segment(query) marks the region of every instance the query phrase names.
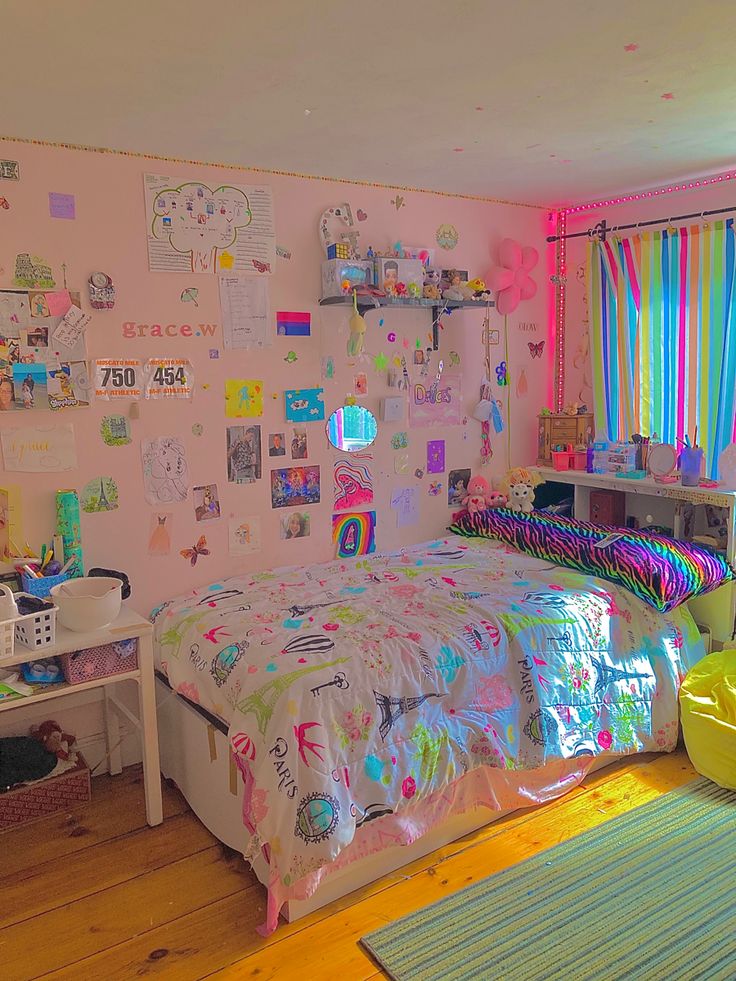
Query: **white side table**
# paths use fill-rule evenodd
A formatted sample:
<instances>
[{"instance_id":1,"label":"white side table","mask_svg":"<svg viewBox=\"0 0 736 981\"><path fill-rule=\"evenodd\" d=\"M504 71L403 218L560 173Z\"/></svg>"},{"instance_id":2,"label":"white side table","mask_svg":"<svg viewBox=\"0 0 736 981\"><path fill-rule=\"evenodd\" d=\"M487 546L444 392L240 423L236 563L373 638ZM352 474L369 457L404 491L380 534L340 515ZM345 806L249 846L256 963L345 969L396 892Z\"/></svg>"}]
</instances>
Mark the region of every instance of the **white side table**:
<instances>
[{"instance_id":1,"label":"white side table","mask_svg":"<svg viewBox=\"0 0 736 981\"><path fill-rule=\"evenodd\" d=\"M111 774L120 773L122 768L119 744L118 711L128 718L139 731L141 736L147 824L153 826L161 823L163 819L153 664L152 623L124 607L117 619L107 627L83 633L69 631L57 622L55 643L34 651L19 644L15 645L14 656L9 659L0 659L0 669L30 661L131 639L138 640L138 669L77 684L60 684L23 698L0 700L0 713L22 708L39 702L63 697L80 691L103 688L107 749ZM137 719L115 696L115 685L125 681L134 681L138 684L139 714Z\"/></svg>"}]
</instances>

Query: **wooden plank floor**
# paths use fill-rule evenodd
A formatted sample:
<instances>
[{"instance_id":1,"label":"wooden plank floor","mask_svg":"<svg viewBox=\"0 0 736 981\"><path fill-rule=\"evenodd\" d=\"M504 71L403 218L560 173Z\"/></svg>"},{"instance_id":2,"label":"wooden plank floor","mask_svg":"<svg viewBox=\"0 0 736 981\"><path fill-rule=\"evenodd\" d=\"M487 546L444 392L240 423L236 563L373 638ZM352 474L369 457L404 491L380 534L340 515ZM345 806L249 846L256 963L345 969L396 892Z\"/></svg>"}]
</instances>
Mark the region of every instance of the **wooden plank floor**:
<instances>
[{"instance_id":1,"label":"wooden plank floor","mask_svg":"<svg viewBox=\"0 0 736 981\"><path fill-rule=\"evenodd\" d=\"M196 819L176 790L164 786L164 824L154 829L145 826L141 774L136 766L119 776L94 779L92 804L0 835L0 975L3 981L27 981L38 977L81 981L161 977L175 979L300 979L320 977L359 981L383 977L356 942L367 932L688 782L696 775L682 749L671 755L646 755L627 760L594 775L560 801L512 815L443 848L293 924L282 924L270 938L260 938L255 927L264 920L265 892L241 859L216 841Z\"/></svg>"}]
</instances>

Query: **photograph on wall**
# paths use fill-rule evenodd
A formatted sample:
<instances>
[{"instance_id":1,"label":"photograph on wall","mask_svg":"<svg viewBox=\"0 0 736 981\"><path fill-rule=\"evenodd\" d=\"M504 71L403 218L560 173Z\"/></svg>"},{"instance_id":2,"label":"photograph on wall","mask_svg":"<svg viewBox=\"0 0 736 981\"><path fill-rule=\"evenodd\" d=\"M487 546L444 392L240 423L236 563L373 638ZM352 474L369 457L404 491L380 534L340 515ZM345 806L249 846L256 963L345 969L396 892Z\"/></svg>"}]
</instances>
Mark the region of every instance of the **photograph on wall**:
<instances>
[{"instance_id":1,"label":"photograph on wall","mask_svg":"<svg viewBox=\"0 0 736 981\"><path fill-rule=\"evenodd\" d=\"M251 417L259 417L263 415L263 384L262 380L246 379L226 379L225 384L225 415L230 418Z\"/></svg>"},{"instance_id":2,"label":"photograph on wall","mask_svg":"<svg viewBox=\"0 0 736 981\"><path fill-rule=\"evenodd\" d=\"M350 460L339 460L334 465L333 473L334 487L334 503L333 507L335 511L350 510L373 502L373 486L371 474L367 466Z\"/></svg>"},{"instance_id":3,"label":"photograph on wall","mask_svg":"<svg viewBox=\"0 0 736 981\"><path fill-rule=\"evenodd\" d=\"M354 513L334 514L332 518L333 539L336 549L336 557L342 557L347 558L369 554L375 551L375 546L376 511L367 511Z\"/></svg>"},{"instance_id":4,"label":"photograph on wall","mask_svg":"<svg viewBox=\"0 0 736 981\"><path fill-rule=\"evenodd\" d=\"M145 500L152 506L185 501L189 491L189 472L185 448L181 438L170 436L163 436L148 440L144 439L141 444Z\"/></svg>"},{"instance_id":5,"label":"photograph on wall","mask_svg":"<svg viewBox=\"0 0 736 981\"><path fill-rule=\"evenodd\" d=\"M302 538L309 537L310 533L310 518L308 513L295 511L281 518L280 529L280 537L285 540L297 538Z\"/></svg>"},{"instance_id":6,"label":"photograph on wall","mask_svg":"<svg viewBox=\"0 0 736 981\"><path fill-rule=\"evenodd\" d=\"M271 491L272 507L276 508L314 504L320 502L320 469L317 465L308 467L293 467L271 471Z\"/></svg>"},{"instance_id":7,"label":"photograph on wall","mask_svg":"<svg viewBox=\"0 0 736 981\"><path fill-rule=\"evenodd\" d=\"M48 410L49 406L48 399L47 373L45 364L13 364L14 401L16 409L27 410Z\"/></svg>"},{"instance_id":8,"label":"photograph on wall","mask_svg":"<svg viewBox=\"0 0 736 981\"><path fill-rule=\"evenodd\" d=\"M11 411L15 408L13 375L11 366L0 367L0 412L7 411Z\"/></svg>"},{"instance_id":9,"label":"photograph on wall","mask_svg":"<svg viewBox=\"0 0 736 981\"><path fill-rule=\"evenodd\" d=\"M450 471L448 479L448 506L455 507L460 507L467 493L467 489L471 476L471 472L470 468L463 468Z\"/></svg>"},{"instance_id":10,"label":"photograph on wall","mask_svg":"<svg viewBox=\"0 0 736 981\"><path fill-rule=\"evenodd\" d=\"M291 460L302 460L308 458L308 446L306 426L296 426L292 428L291 449Z\"/></svg>"},{"instance_id":11,"label":"photograph on wall","mask_svg":"<svg viewBox=\"0 0 736 981\"><path fill-rule=\"evenodd\" d=\"M261 520L258 515L230 517L228 524L228 546L230 555L247 555L261 551Z\"/></svg>"},{"instance_id":12,"label":"photograph on wall","mask_svg":"<svg viewBox=\"0 0 736 981\"><path fill-rule=\"evenodd\" d=\"M150 517L150 521L148 545L148 554L151 556L168 556L171 551L171 539L173 516L172 512L154 512Z\"/></svg>"},{"instance_id":13,"label":"photograph on wall","mask_svg":"<svg viewBox=\"0 0 736 981\"><path fill-rule=\"evenodd\" d=\"M252 483L262 478L261 449L261 426L256 424L248 426L228 426L226 432L226 440L228 481L233 483L244 484Z\"/></svg>"},{"instance_id":14,"label":"photograph on wall","mask_svg":"<svg viewBox=\"0 0 736 981\"><path fill-rule=\"evenodd\" d=\"M286 447L285 434L281 432L279 433L270 433L268 439L268 451L269 457L278 457L286 455Z\"/></svg>"},{"instance_id":15,"label":"photograph on wall","mask_svg":"<svg viewBox=\"0 0 736 981\"><path fill-rule=\"evenodd\" d=\"M195 517L198 522L206 520L216 519L220 517L220 505L217 484L209 484L193 487L193 494L195 513Z\"/></svg>"}]
</instances>

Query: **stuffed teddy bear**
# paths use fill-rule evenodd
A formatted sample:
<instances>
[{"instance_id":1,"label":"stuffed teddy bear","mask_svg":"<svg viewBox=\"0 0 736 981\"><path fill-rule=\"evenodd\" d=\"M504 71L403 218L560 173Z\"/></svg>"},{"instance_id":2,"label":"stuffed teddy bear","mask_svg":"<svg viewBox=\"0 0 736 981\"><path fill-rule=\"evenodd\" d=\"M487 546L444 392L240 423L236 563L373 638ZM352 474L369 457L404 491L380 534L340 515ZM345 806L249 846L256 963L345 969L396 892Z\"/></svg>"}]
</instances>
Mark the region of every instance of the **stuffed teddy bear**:
<instances>
[{"instance_id":1,"label":"stuffed teddy bear","mask_svg":"<svg viewBox=\"0 0 736 981\"><path fill-rule=\"evenodd\" d=\"M423 297L432 300L438 300L441 298L440 285L440 277L438 272L433 269L427 269L425 273L423 284Z\"/></svg>"},{"instance_id":2,"label":"stuffed teddy bear","mask_svg":"<svg viewBox=\"0 0 736 981\"><path fill-rule=\"evenodd\" d=\"M502 507L506 505L508 499L502 494L492 490L487 480L481 476L474 476L469 481L466 495L461 502L468 513L473 514L491 507Z\"/></svg>"},{"instance_id":3,"label":"stuffed teddy bear","mask_svg":"<svg viewBox=\"0 0 736 981\"><path fill-rule=\"evenodd\" d=\"M529 513L533 512L534 488L544 481L539 476L523 467L510 469L506 474L504 480L504 487L508 492L510 506L513 511L523 513Z\"/></svg>"}]
</instances>

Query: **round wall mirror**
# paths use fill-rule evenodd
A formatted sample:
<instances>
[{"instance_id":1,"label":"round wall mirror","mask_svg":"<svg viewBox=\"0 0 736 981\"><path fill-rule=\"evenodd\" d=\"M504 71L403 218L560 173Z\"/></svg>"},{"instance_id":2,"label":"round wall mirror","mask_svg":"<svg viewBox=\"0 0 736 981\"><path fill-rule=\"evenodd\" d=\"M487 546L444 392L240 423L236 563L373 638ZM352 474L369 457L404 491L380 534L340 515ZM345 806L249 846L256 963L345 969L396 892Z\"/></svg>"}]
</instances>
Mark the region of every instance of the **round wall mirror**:
<instances>
[{"instance_id":1,"label":"round wall mirror","mask_svg":"<svg viewBox=\"0 0 736 981\"><path fill-rule=\"evenodd\" d=\"M377 420L371 411L360 405L344 405L335 410L329 418L326 428L328 439L333 446L342 451L351 452L361 450L372 444L377 434Z\"/></svg>"}]
</instances>

